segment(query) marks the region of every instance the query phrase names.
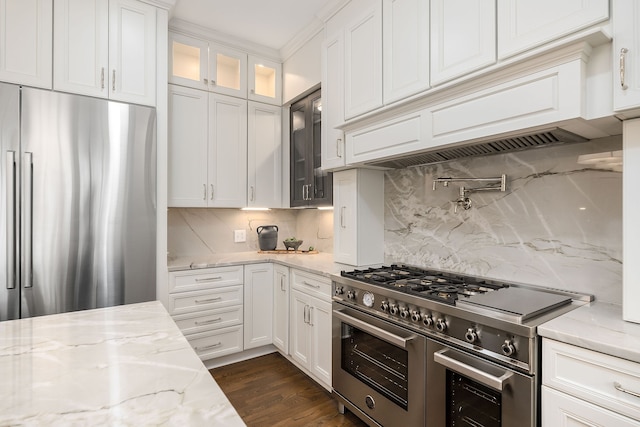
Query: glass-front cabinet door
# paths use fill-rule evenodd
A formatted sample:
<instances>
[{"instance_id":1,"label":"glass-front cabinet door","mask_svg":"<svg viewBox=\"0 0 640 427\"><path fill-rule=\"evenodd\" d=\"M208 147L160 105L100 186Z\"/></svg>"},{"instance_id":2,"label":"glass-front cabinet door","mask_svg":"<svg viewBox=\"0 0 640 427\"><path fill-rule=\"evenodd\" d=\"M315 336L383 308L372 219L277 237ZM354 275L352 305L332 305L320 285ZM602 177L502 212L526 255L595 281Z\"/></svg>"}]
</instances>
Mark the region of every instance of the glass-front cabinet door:
<instances>
[{"instance_id":1,"label":"glass-front cabinet door","mask_svg":"<svg viewBox=\"0 0 640 427\"><path fill-rule=\"evenodd\" d=\"M247 55L240 51L213 43L209 47L209 71L210 75L209 90L219 93L242 98L247 98Z\"/></svg>"},{"instance_id":2,"label":"glass-front cabinet door","mask_svg":"<svg viewBox=\"0 0 640 427\"><path fill-rule=\"evenodd\" d=\"M290 153L291 157L290 168L290 207L307 207L332 206L332 174L322 170L321 147L321 127L322 105L321 92L319 90L291 105L290 113L290 123L291 128L290 141L291 146Z\"/></svg>"},{"instance_id":3,"label":"glass-front cabinet door","mask_svg":"<svg viewBox=\"0 0 640 427\"><path fill-rule=\"evenodd\" d=\"M208 66L208 42L179 34L173 33L169 33L169 83L190 87L203 90L207 90L209 85Z\"/></svg>"},{"instance_id":4,"label":"glass-front cabinet door","mask_svg":"<svg viewBox=\"0 0 640 427\"><path fill-rule=\"evenodd\" d=\"M280 106L282 103L282 91L281 87L282 77L282 64L257 57L249 55L248 60L249 88L248 99Z\"/></svg>"}]
</instances>

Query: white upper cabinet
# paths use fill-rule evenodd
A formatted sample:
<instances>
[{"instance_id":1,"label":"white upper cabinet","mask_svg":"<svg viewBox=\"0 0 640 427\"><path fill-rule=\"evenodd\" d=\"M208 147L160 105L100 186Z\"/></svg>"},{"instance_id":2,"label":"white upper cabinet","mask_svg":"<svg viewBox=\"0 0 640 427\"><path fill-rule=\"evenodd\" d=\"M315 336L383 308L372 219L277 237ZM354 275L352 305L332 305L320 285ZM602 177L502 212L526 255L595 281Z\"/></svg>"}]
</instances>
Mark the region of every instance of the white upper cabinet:
<instances>
[{"instance_id":1,"label":"white upper cabinet","mask_svg":"<svg viewBox=\"0 0 640 427\"><path fill-rule=\"evenodd\" d=\"M344 39L345 45L345 80L344 84L345 110L345 119L349 119L370 111L382 106L383 102L382 91L382 0L368 1L365 7L360 10L360 14L345 27Z\"/></svg>"},{"instance_id":2,"label":"white upper cabinet","mask_svg":"<svg viewBox=\"0 0 640 427\"><path fill-rule=\"evenodd\" d=\"M247 101L232 97L214 94L209 95L209 170L208 174L211 191L209 205L211 207L245 207L247 203Z\"/></svg>"},{"instance_id":3,"label":"white upper cabinet","mask_svg":"<svg viewBox=\"0 0 640 427\"><path fill-rule=\"evenodd\" d=\"M133 0L109 0L109 65L110 71L109 98L120 101L150 105L155 105L156 83L156 7Z\"/></svg>"},{"instance_id":4,"label":"white upper cabinet","mask_svg":"<svg viewBox=\"0 0 640 427\"><path fill-rule=\"evenodd\" d=\"M207 207L209 190L207 174L208 164L208 94L205 92L173 85L169 85L169 126L168 163L168 207Z\"/></svg>"},{"instance_id":5,"label":"white upper cabinet","mask_svg":"<svg viewBox=\"0 0 640 427\"><path fill-rule=\"evenodd\" d=\"M613 42L614 110L621 111L640 107L640 34L638 30L638 22L640 22L640 2L633 0L617 0L613 2L613 25L614 33Z\"/></svg>"},{"instance_id":6,"label":"white upper cabinet","mask_svg":"<svg viewBox=\"0 0 640 427\"><path fill-rule=\"evenodd\" d=\"M53 9L52 0L0 0L0 81L50 89L52 85L52 55L51 40L53 16Z\"/></svg>"},{"instance_id":7,"label":"white upper cabinet","mask_svg":"<svg viewBox=\"0 0 640 427\"><path fill-rule=\"evenodd\" d=\"M152 6L133 0L56 0L54 15L54 89L69 92L147 105L155 105L156 85L156 9Z\"/></svg>"},{"instance_id":8,"label":"white upper cabinet","mask_svg":"<svg viewBox=\"0 0 640 427\"><path fill-rule=\"evenodd\" d=\"M248 76L249 88L248 99L251 100L281 106L282 102L282 64L271 61L258 57L249 55L248 60Z\"/></svg>"},{"instance_id":9,"label":"white upper cabinet","mask_svg":"<svg viewBox=\"0 0 640 427\"><path fill-rule=\"evenodd\" d=\"M344 122L344 40L342 31L325 41L322 46L322 99L323 105L321 131L322 169L336 169L345 165L345 155L344 132L336 127Z\"/></svg>"},{"instance_id":10,"label":"white upper cabinet","mask_svg":"<svg viewBox=\"0 0 640 427\"><path fill-rule=\"evenodd\" d=\"M496 51L495 0L431 0L431 84L436 85L492 64L496 62Z\"/></svg>"},{"instance_id":11,"label":"white upper cabinet","mask_svg":"<svg viewBox=\"0 0 640 427\"><path fill-rule=\"evenodd\" d=\"M248 207L259 207L278 208L282 207L282 116L281 107L263 104L250 101L248 105L248 155L247 159L248 169L248 203Z\"/></svg>"},{"instance_id":12,"label":"white upper cabinet","mask_svg":"<svg viewBox=\"0 0 640 427\"><path fill-rule=\"evenodd\" d=\"M384 60L383 77L384 81L383 85L384 103L387 104L426 90L429 86L429 0L383 0L383 56Z\"/></svg>"},{"instance_id":13,"label":"white upper cabinet","mask_svg":"<svg viewBox=\"0 0 640 427\"><path fill-rule=\"evenodd\" d=\"M247 157L247 101L239 99L169 84L168 207L246 207Z\"/></svg>"},{"instance_id":14,"label":"white upper cabinet","mask_svg":"<svg viewBox=\"0 0 640 427\"><path fill-rule=\"evenodd\" d=\"M247 94L247 55L240 51L213 43L209 45L209 87L211 91L227 95L246 98Z\"/></svg>"},{"instance_id":15,"label":"white upper cabinet","mask_svg":"<svg viewBox=\"0 0 640 427\"><path fill-rule=\"evenodd\" d=\"M535 1L527 0L498 0L498 57L502 59L524 51L590 26L609 18L609 0L539 0Z\"/></svg>"},{"instance_id":16,"label":"white upper cabinet","mask_svg":"<svg viewBox=\"0 0 640 427\"><path fill-rule=\"evenodd\" d=\"M169 53L168 57L169 65L169 70L168 77L169 83L204 90L209 90L209 63L208 59L209 49L209 42L171 32L169 32Z\"/></svg>"}]
</instances>

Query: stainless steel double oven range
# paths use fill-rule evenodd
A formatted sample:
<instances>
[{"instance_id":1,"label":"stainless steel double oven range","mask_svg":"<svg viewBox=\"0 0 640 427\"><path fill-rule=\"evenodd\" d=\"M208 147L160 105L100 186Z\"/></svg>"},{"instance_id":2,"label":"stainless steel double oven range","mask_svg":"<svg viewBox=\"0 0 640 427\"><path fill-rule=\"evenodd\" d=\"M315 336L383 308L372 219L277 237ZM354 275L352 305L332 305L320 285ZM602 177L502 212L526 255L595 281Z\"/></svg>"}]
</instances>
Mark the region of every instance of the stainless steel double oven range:
<instances>
[{"instance_id":1,"label":"stainless steel double oven range","mask_svg":"<svg viewBox=\"0 0 640 427\"><path fill-rule=\"evenodd\" d=\"M350 410L371 426L418 426L531 427L539 425L538 403L540 392L540 343L536 329L538 325L593 300L592 296L510 283L504 283L442 271L427 270L405 265L391 265L363 270L344 271L333 277L333 341L332 360L334 396L338 401L340 411Z\"/></svg>"}]
</instances>

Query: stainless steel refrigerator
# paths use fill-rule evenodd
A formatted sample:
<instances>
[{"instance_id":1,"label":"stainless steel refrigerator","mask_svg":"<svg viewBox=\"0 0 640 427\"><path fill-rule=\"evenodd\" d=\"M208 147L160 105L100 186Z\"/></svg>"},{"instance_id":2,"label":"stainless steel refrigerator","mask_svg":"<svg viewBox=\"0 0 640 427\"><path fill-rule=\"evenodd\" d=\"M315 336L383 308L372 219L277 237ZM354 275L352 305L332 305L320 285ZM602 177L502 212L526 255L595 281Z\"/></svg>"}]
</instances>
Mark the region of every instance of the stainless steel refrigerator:
<instances>
[{"instance_id":1,"label":"stainless steel refrigerator","mask_svg":"<svg viewBox=\"0 0 640 427\"><path fill-rule=\"evenodd\" d=\"M156 190L155 109L0 83L0 284L0 320L21 318L145 301L155 299L156 213Z\"/></svg>"}]
</instances>

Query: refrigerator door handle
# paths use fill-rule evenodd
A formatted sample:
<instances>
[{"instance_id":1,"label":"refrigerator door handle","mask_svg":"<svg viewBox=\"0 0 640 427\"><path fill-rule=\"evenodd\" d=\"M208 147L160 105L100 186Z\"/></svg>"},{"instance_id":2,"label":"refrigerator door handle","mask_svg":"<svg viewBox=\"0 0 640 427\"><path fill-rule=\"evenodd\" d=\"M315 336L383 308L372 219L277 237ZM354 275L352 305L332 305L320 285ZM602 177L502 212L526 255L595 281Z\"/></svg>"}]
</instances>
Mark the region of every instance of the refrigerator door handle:
<instances>
[{"instance_id":1,"label":"refrigerator door handle","mask_svg":"<svg viewBox=\"0 0 640 427\"><path fill-rule=\"evenodd\" d=\"M16 209L16 180L15 174L16 170L15 155L15 151L7 151L6 162L6 203L7 209L6 216L7 274L7 280L6 289L16 289L16 263L18 259L16 255L16 223L15 219Z\"/></svg>"},{"instance_id":2,"label":"refrigerator door handle","mask_svg":"<svg viewBox=\"0 0 640 427\"><path fill-rule=\"evenodd\" d=\"M23 288L31 288L33 284L32 253L33 229L32 231L33 203L33 154L25 151L23 159L23 184L23 195L24 199L23 204L24 214L23 219L24 223L23 268L22 266Z\"/></svg>"}]
</instances>

